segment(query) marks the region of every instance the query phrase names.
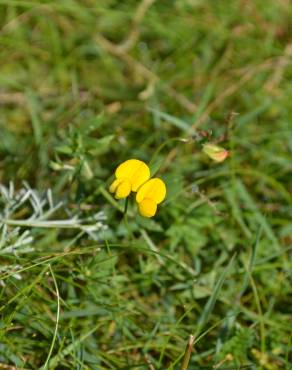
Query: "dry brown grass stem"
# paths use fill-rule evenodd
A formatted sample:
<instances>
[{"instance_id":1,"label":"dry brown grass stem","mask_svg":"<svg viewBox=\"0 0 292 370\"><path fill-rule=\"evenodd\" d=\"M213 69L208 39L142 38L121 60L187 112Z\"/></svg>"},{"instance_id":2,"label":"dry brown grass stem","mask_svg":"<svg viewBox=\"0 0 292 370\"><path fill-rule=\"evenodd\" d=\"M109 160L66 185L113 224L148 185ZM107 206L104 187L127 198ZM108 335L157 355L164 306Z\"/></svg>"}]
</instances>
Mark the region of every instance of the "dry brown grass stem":
<instances>
[{"instance_id":1,"label":"dry brown grass stem","mask_svg":"<svg viewBox=\"0 0 292 370\"><path fill-rule=\"evenodd\" d=\"M161 82L160 78L152 71L145 66L130 55L118 46L108 40L104 37L102 35L98 34L95 39L99 46L107 52L114 56L118 57L120 59L138 74L143 77L143 78L156 84L156 83ZM159 86L166 94L172 98L188 112L188 113L193 114L196 112L197 108L196 104L192 102L183 95L179 93L173 88L163 83Z\"/></svg>"}]
</instances>

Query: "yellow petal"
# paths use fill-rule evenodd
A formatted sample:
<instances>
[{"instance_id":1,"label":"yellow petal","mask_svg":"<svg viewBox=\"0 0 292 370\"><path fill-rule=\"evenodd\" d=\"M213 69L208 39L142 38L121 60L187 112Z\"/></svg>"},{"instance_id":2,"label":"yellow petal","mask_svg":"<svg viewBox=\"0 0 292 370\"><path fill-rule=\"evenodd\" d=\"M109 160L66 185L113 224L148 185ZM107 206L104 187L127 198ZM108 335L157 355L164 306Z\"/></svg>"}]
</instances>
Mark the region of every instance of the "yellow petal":
<instances>
[{"instance_id":1,"label":"yellow petal","mask_svg":"<svg viewBox=\"0 0 292 370\"><path fill-rule=\"evenodd\" d=\"M140 166L142 162L145 166L147 166L145 163L139 160L135 159L129 159L120 164L117 168L115 172L116 177L119 178L131 178L132 176Z\"/></svg>"},{"instance_id":2,"label":"yellow petal","mask_svg":"<svg viewBox=\"0 0 292 370\"><path fill-rule=\"evenodd\" d=\"M131 184L129 180L122 180L118 186L117 187L116 191L115 198L120 199L125 198L130 194L131 190Z\"/></svg>"},{"instance_id":3,"label":"yellow petal","mask_svg":"<svg viewBox=\"0 0 292 370\"><path fill-rule=\"evenodd\" d=\"M143 162L139 160L135 159L130 159L120 164L116 170L115 174L118 179L126 178L130 180L131 184L131 190L136 192L138 188L146 181L150 178L150 171L148 166Z\"/></svg>"},{"instance_id":4,"label":"yellow petal","mask_svg":"<svg viewBox=\"0 0 292 370\"><path fill-rule=\"evenodd\" d=\"M166 195L166 187L164 183L161 179L157 178L153 178L148 181L141 186L138 191L136 196L136 200L139 204L140 203L144 200L143 199L147 198L151 199L157 204L161 203L164 199Z\"/></svg>"},{"instance_id":5,"label":"yellow petal","mask_svg":"<svg viewBox=\"0 0 292 370\"><path fill-rule=\"evenodd\" d=\"M115 192L117 187L121 181L122 180L116 179L115 179L111 185L110 184L109 190L112 194L113 193Z\"/></svg>"},{"instance_id":6,"label":"yellow petal","mask_svg":"<svg viewBox=\"0 0 292 370\"><path fill-rule=\"evenodd\" d=\"M153 200L148 198L144 198L138 205L140 214L145 217L153 217L155 214L157 209L157 205Z\"/></svg>"},{"instance_id":7,"label":"yellow petal","mask_svg":"<svg viewBox=\"0 0 292 370\"><path fill-rule=\"evenodd\" d=\"M141 162L140 166L135 172L130 179L132 184L132 191L137 192L138 188L150 178L150 172L149 168L145 163Z\"/></svg>"}]
</instances>

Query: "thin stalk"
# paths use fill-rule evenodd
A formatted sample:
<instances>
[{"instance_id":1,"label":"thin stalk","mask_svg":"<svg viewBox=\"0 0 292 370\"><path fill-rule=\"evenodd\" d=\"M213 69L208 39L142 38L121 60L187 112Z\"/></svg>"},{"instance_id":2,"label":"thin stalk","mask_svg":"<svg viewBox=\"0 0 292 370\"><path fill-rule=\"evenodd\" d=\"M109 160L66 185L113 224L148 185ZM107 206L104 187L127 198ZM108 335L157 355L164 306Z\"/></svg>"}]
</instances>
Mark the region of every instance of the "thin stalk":
<instances>
[{"instance_id":1,"label":"thin stalk","mask_svg":"<svg viewBox=\"0 0 292 370\"><path fill-rule=\"evenodd\" d=\"M193 346L195 338L193 335L190 335L189 338L186 348L182 363L180 370L187 370L188 368L189 363L192 351L193 351Z\"/></svg>"}]
</instances>

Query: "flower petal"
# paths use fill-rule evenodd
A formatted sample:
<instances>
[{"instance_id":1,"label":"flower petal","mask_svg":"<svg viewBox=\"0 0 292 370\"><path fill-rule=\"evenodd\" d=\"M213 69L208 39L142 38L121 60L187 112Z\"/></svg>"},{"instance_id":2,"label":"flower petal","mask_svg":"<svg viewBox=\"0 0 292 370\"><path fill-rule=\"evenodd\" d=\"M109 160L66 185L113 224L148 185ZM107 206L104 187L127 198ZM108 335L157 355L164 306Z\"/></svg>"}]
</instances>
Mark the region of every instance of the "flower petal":
<instances>
[{"instance_id":1,"label":"flower petal","mask_svg":"<svg viewBox=\"0 0 292 370\"><path fill-rule=\"evenodd\" d=\"M153 178L148 181L141 186L138 191L136 196L136 200L139 204L140 203L144 200L143 199L147 198L151 199L157 204L161 203L164 199L166 195L166 188L165 184L161 179L157 178Z\"/></svg>"},{"instance_id":2,"label":"flower petal","mask_svg":"<svg viewBox=\"0 0 292 370\"><path fill-rule=\"evenodd\" d=\"M141 162L139 167L137 169L133 174L130 180L132 184L132 191L136 192L140 186L148 180L149 180L150 176L150 170L148 166L143 162Z\"/></svg>"},{"instance_id":3,"label":"flower petal","mask_svg":"<svg viewBox=\"0 0 292 370\"><path fill-rule=\"evenodd\" d=\"M120 179L115 179L111 185L110 184L109 190L112 194L113 193L115 192L117 187L121 181Z\"/></svg>"},{"instance_id":4,"label":"flower petal","mask_svg":"<svg viewBox=\"0 0 292 370\"><path fill-rule=\"evenodd\" d=\"M142 161L135 159L131 159L126 161L119 165L115 172L116 177L119 179L124 179L126 178L130 180L132 185L131 190L136 192L141 185L150 178L150 171L148 166Z\"/></svg>"},{"instance_id":5,"label":"flower petal","mask_svg":"<svg viewBox=\"0 0 292 370\"><path fill-rule=\"evenodd\" d=\"M140 166L142 162L145 166L147 165L143 162L139 160L135 159L129 159L120 164L117 168L115 172L116 177L119 178L128 178L132 177L132 176L136 170L140 167Z\"/></svg>"},{"instance_id":6,"label":"flower petal","mask_svg":"<svg viewBox=\"0 0 292 370\"><path fill-rule=\"evenodd\" d=\"M153 200L148 198L144 198L138 205L140 214L145 217L153 217L155 214L157 209L157 205Z\"/></svg>"},{"instance_id":7,"label":"flower petal","mask_svg":"<svg viewBox=\"0 0 292 370\"><path fill-rule=\"evenodd\" d=\"M130 181L126 179L127 180L122 180L118 186L117 187L116 191L115 198L120 199L125 198L130 194L131 190L131 185Z\"/></svg>"}]
</instances>

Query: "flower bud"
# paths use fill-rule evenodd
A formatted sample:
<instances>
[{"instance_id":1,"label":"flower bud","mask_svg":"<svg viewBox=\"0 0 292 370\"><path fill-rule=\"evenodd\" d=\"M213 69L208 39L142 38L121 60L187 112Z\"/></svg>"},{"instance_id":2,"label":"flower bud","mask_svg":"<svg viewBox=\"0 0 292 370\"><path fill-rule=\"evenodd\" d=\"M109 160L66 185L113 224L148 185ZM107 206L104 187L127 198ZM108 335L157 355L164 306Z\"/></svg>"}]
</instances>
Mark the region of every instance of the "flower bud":
<instances>
[{"instance_id":1,"label":"flower bud","mask_svg":"<svg viewBox=\"0 0 292 370\"><path fill-rule=\"evenodd\" d=\"M223 162L229 155L229 150L228 152L225 148L218 146L217 145L208 143L203 145L203 152L209 157L213 160L217 162Z\"/></svg>"}]
</instances>

